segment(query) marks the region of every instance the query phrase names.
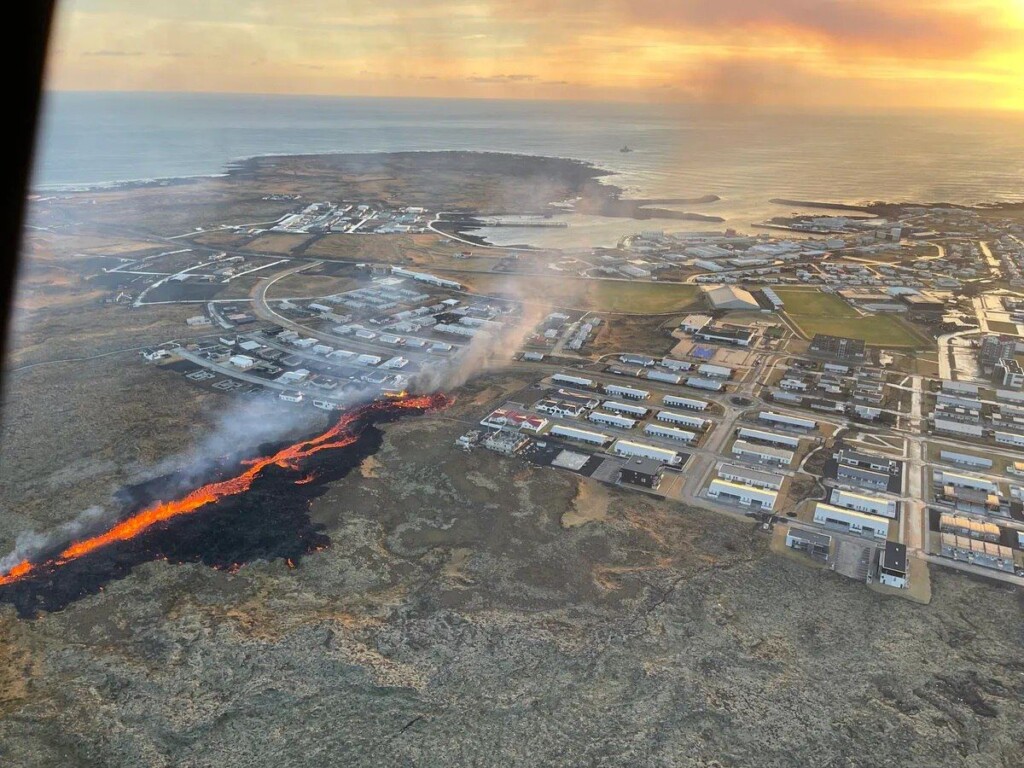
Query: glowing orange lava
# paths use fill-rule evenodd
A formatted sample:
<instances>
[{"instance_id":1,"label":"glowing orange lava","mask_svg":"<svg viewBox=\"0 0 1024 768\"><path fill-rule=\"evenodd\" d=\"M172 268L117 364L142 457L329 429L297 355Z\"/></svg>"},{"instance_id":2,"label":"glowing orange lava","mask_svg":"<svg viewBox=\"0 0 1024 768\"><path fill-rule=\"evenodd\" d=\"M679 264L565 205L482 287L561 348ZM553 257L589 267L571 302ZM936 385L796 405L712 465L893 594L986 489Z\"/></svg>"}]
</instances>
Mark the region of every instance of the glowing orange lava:
<instances>
[{"instance_id":1,"label":"glowing orange lava","mask_svg":"<svg viewBox=\"0 0 1024 768\"><path fill-rule=\"evenodd\" d=\"M274 465L297 470L300 461L322 450L342 448L354 443L359 436L348 429L361 418L373 412L395 408L427 410L446 406L450 400L443 394L395 397L370 403L344 413L335 425L316 437L285 447L273 455L245 461L246 470L231 478L207 484L193 490L180 499L168 502L157 502L126 519L105 532L71 544L52 560L34 564L27 560L20 562L0 577L0 587L24 578L43 568L62 565L82 557L110 544L135 538L156 524L192 513L207 505L245 492L266 467Z\"/></svg>"}]
</instances>

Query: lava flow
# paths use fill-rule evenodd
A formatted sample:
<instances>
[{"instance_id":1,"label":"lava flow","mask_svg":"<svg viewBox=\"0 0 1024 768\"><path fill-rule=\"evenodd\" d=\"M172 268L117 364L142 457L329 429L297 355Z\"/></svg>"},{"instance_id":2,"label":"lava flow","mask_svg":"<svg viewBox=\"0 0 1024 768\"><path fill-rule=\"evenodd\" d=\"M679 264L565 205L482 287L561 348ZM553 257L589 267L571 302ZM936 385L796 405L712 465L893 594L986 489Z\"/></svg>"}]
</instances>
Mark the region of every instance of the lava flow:
<instances>
[{"instance_id":1,"label":"lava flow","mask_svg":"<svg viewBox=\"0 0 1024 768\"><path fill-rule=\"evenodd\" d=\"M244 461L245 470L229 478L202 485L176 500L156 502L131 515L106 531L70 544L56 555L37 563L24 559L0 576L0 588L59 568L113 544L135 539L159 524L192 514L217 502L244 494L267 468L276 466L285 469L298 470L301 461L325 450L344 448L356 442L360 436L359 424L376 413L405 409L426 410L441 408L448 404L448 398L440 393L431 395L390 397L361 406L344 413L336 424L318 436L285 447L270 455ZM311 473L300 479L297 484L310 483L316 476Z\"/></svg>"}]
</instances>

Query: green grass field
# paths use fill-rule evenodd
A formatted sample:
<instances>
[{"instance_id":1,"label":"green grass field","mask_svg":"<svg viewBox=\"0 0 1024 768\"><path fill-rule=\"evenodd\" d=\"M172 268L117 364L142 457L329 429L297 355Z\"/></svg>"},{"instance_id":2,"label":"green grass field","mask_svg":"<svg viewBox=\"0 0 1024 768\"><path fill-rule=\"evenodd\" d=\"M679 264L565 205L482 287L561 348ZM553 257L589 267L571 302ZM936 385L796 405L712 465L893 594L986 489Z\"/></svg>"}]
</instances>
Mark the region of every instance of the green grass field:
<instances>
[{"instance_id":1,"label":"green grass field","mask_svg":"<svg viewBox=\"0 0 1024 768\"><path fill-rule=\"evenodd\" d=\"M789 319L808 339L818 333L860 339L871 345L892 347L921 348L929 345L930 341L915 331L895 316L887 315L859 316L851 306L837 296L814 290L788 289L781 288L775 290L785 303L785 312Z\"/></svg>"},{"instance_id":2,"label":"green grass field","mask_svg":"<svg viewBox=\"0 0 1024 768\"><path fill-rule=\"evenodd\" d=\"M785 303L785 311L789 314L795 316L809 316L839 318L857 318L857 312L848 304L836 295L824 293L816 290L792 289L778 288L774 290Z\"/></svg>"},{"instance_id":3,"label":"green grass field","mask_svg":"<svg viewBox=\"0 0 1024 768\"><path fill-rule=\"evenodd\" d=\"M504 275L469 273L448 273L444 276L464 283L472 292L487 295L511 295L524 300L549 303L553 306L591 311L637 314L659 314L677 312L691 307L699 300L699 289L692 285L596 280L574 278Z\"/></svg>"},{"instance_id":4,"label":"green grass field","mask_svg":"<svg viewBox=\"0 0 1024 768\"><path fill-rule=\"evenodd\" d=\"M1017 325L1011 322L999 321L988 321L988 329L994 333L1012 335L1017 335Z\"/></svg>"}]
</instances>

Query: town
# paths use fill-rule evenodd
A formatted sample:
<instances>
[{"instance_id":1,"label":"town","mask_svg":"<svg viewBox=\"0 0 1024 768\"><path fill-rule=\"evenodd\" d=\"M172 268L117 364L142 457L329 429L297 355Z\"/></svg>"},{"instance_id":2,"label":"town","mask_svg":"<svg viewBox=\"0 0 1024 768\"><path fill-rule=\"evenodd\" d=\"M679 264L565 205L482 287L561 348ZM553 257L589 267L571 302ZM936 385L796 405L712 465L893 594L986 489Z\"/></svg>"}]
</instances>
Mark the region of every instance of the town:
<instances>
[{"instance_id":1,"label":"town","mask_svg":"<svg viewBox=\"0 0 1024 768\"><path fill-rule=\"evenodd\" d=\"M185 322L195 337L147 347L143 358L200 386L244 397L266 392L295 407L341 410L360 398L395 394L439 381L487 347L500 347L501 367L533 382L484 407L451 449L494 451L502 461L521 461L676 503L756 520L777 553L922 603L930 599L929 565L948 567L1018 584L1024 583L1024 293L1024 225L970 208L907 206L881 214L778 217L755 227L786 233L746 235L733 231L639 232L613 247L571 251L473 246L472 236L426 208L356 201L304 203L296 195L264 198L294 207L271 222L200 229L164 239L167 246L120 259L94 278L109 291L105 300L139 311L153 305L184 304L195 309ZM413 235L430 246L403 258L374 258L376 244ZM323 245L358 240L356 258L335 258ZM648 312L659 322L635 328L636 315ZM494 221L464 216L474 226Z\"/></svg>"}]
</instances>

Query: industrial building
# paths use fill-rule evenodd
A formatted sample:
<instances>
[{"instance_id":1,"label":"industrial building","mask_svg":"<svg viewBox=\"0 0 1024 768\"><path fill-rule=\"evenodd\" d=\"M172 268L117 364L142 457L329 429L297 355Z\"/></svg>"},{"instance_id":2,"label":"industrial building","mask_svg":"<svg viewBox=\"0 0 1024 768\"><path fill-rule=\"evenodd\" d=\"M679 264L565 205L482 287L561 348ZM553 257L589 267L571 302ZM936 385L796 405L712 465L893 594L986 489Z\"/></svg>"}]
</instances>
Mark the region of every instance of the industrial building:
<instances>
[{"instance_id":1,"label":"industrial building","mask_svg":"<svg viewBox=\"0 0 1024 768\"><path fill-rule=\"evenodd\" d=\"M1024 447L1024 434L1004 431L995 431L994 436L997 443L1019 447Z\"/></svg>"},{"instance_id":2,"label":"industrial building","mask_svg":"<svg viewBox=\"0 0 1024 768\"><path fill-rule=\"evenodd\" d=\"M836 506L852 510L894 519L898 516L898 505L896 501L852 492L836 488L831 491L830 503Z\"/></svg>"},{"instance_id":3,"label":"industrial building","mask_svg":"<svg viewBox=\"0 0 1024 768\"><path fill-rule=\"evenodd\" d=\"M728 328L717 326L708 325L693 334L695 340L717 343L729 344L737 346L748 347L753 337L753 332L743 329Z\"/></svg>"},{"instance_id":4,"label":"industrial building","mask_svg":"<svg viewBox=\"0 0 1024 768\"><path fill-rule=\"evenodd\" d=\"M987 458L945 450L940 450L940 459L964 466L985 469L991 469L993 466L993 461Z\"/></svg>"},{"instance_id":5,"label":"industrial building","mask_svg":"<svg viewBox=\"0 0 1024 768\"><path fill-rule=\"evenodd\" d=\"M844 509L826 503L818 502L815 507L814 516L814 522L825 526L839 529L853 534L868 535L882 539L887 538L889 525L888 520L871 515Z\"/></svg>"},{"instance_id":6,"label":"industrial building","mask_svg":"<svg viewBox=\"0 0 1024 768\"><path fill-rule=\"evenodd\" d=\"M941 538L941 554L946 557L980 566L1010 573L1014 572L1013 550L1009 547L993 543L960 537L950 533L942 533Z\"/></svg>"},{"instance_id":7,"label":"industrial building","mask_svg":"<svg viewBox=\"0 0 1024 768\"><path fill-rule=\"evenodd\" d=\"M716 285L703 288L704 295L710 306L717 310L735 310L758 311L761 307L751 293L738 287L727 285Z\"/></svg>"},{"instance_id":8,"label":"industrial building","mask_svg":"<svg viewBox=\"0 0 1024 768\"><path fill-rule=\"evenodd\" d=\"M607 394L620 397L625 397L638 400L648 399L650 395L649 391L613 384L607 384L603 386L603 391Z\"/></svg>"},{"instance_id":9,"label":"industrial building","mask_svg":"<svg viewBox=\"0 0 1024 768\"><path fill-rule=\"evenodd\" d=\"M697 417L665 410L660 410L656 416L657 420L679 425L690 427L699 430L703 430L708 421L704 419Z\"/></svg>"},{"instance_id":10,"label":"industrial building","mask_svg":"<svg viewBox=\"0 0 1024 768\"><path fill-rule=\"evenodd\" d=\"M676 360L668 358L663 358L660 365L673 371L688 371L692 369L693 364L689 362Z\"/></svg>"},{"instance_id":11,"label":"industrial building","mask_svg":"<svg viewBox=\"0 0 1024 768\"><path fill-rule=\"evenodd\" d=\"M641 418L646 417L650 410L642 406L609 400L605 400L602 405L607 410L619 413L627 414Z\"/></svg>"},{"instance_id":12,"label":"industrial building","mask_svg":"<svg viewBox=\"0 0 1024 768\"><path fill-rule=\"evenodd\" d=\"M949 533L959 537L967 538L997 543L1001 540L1001 530L996 524L961 515L942 513L940 517L939 531L943 533Z\"/></svg>"},{"instance_id":13,"label":"industrial building","mask_svg":"<svg viewBox=\"0 0 1024 768\"><path fill-rule=\"evenodd\" d=\"M632 429L637 424L636 420L626 417L618 415L594 411L589 414L588 419L593 422L624 429Z\"/></svg>"},{"instance_id":14,"label":"industrial building","mask_svg":"<svg viewBox=\"0 0 1024 768\"><path fill-rule=\"evenodd\" d=\"M999 489L997 483L979 476L956 473L940 468L934 468L933 473L933 482L939 485L956 487L982 491L993 494L999 494Z\"/></svg>"},{"instance_id":15,"label":"industrial building","mask_svg":"<svg viewBox=\"0 0 1024 768\"><path fill-rule=\"evenodd\" d=\"M733 464L724 464L719 467L717 474L721 478L731 482L780 491L785 477L775 474L751 469Z\"/></svg>"},{"instance_id":16,"label":"industrial building","mask_svg":"<svg viewBox=\"0 0 1024 768\"><path fill-rule=\"evenodd\" d=\"M672 384L678 384L682 381L682 377L678 374L664 371L652 370L647 373L647 379Z\"/></svg>"},{"instance_id":17,"label":"industrial building","mask_svg":"<svg viewBox=\"0 0 1024 768\"><path fill-rule=\"evenodd\" d=\"M777 499L777 494L774 490L759 488L748 485L735 483L717 478L710 483L706 496L712 499L754 507L766 511L772 511Z\"/></svg>"},{"instance_id":18,"label":"industrial building","mask_svg":"<svg viewBox=\"0 0 1024 768\"><path fill-rule=\"evenodd\" d=\"M879 472L889 473L895 470L898 464L896 460L859 451L844 448L833 456L839 464Z\"/></svg>"},{"instance_id":19,"label":"industrial building","mask_svg":"<svg viewBox=\"0 0 1024 768\"><path fill-rule=\"evenodd\" d=\"M685 332L694 334L700 331L706 326L712 322L713 317L703 314L695 314L686 316L679 327Z\"/></svg>"},{"instance_id":20,"label":"industrial building","mask_svg":"<svg viewBox=\"0 0 1024 768\"><path fill-rule=\"evenodd\" d=\"M759 413L759 419L770 423L795 428L809 430L815 430L817 427L817 422L813 420L795 417L768 411L763 411Z\"/></svg>"},{"instance_id":21,"label":"industrial building","mask_svg":"<svg viewBox=\"0 0 1024 768\"><path fill-rule=\"evenodd\" d=\"M743 440L736 440L732 447L732 454L742 459L750 461L788 466L793 460L794 455L791 451L749 443Z\"/></svg>"},{"instance_id":22,"label":"industrial building","mask_svg":"<svg viewBox=\"0 0 1024 768\"><path fill-rule=\"evenodd\" d=\"M707 401L696 399L667 395L662 398L662 403L668 406L685 408L690 410L701 411L706 410L709 404Z\"/></svg>"},{"instance_id":23,"label":"industrial building","mask_svg":"<svg viewBox=\"0 0 1024 768\"><path fill-rule=\"evenodd\" d=\"M737 431L737 435L745 440L751 440L793 449L799 448L800 442L800 438L795 436L787 435L744 427L740 427Z\"/></svg>"},{"instance_id":24,"label":"industrial building","mask_svg":"<svg viewBox=\"0 0 1024 768\"><path fill-rule=\"evenodd\" d=\"M619 481L625 483L655 489L659 488L664 472L664 464L660 461L651 458L641 457L632 458L620 468Z\"/></svg>"},{"instance_id":25,"label":"industrial building","mask_svg":"<svg viewBox=\"0 0 1024 768\"><path fill-rule=\"evenodd\" d=\"M604 434L575 428L562 425L556 425L551 429L549 434L556 436L588 443L596 445L604 445L611 441L612 438Z\"/></svg>"},{"instance_id":26,"label":"industrial building","mask_svg":"<svg viewBox=\"0 0 1024 768\"><path fill-rule=\"evenodd\" d=\"M655 365L657 361L655 358L646 355L630 354L624 354L619 357L619 360L624 363L630 365L638 365L644 367L649 367Z\"/></svg>"},{"instance_id":27,"label":"industrial building","mask_svg":"<svg viewBox=\"0 0 1024 768\"><path fill-rule=\"evenodd\" d=\"M906 546L897 542L887 541L884 549L880 552L878 564L878 577L881 584L897 588L906 588L908 584L908 572L906 550Z\"/></svg>"},{"instance_id":28,"label":"industrial building","mask_svg":"<svg viewBox=\"0 0 1024 768\"><path fill-rule=\"evenodd\" d=\"M692 442L696 439L697 435L692 432L671 427L655 424L649 424L644 427L643 432L648 435L682 441L687 443Z\"/></svg>"},{"instance_id":29,"label":"industrial building","mask_svg":"<svg viewBox=\"0 0 1024 768\"><path fill-rule=\"evenodd\" d=\"M984 427L979 423L964 422L946 418L943 418L935 413L932 418L934 429L938 432L949 434L963 435L970 437L981 438L984 434Z\"/></svg>"},{"instance_id":30,"label":"industrial building","mask_svg":"<svg viewBox=\"0 0 1024 768\"><path fill-rule=\"evenodd\" d=\"M805 552L813 557L826 561L830 553L831 536L813 531L800 527L790 526L786 536L786 546L796 550Z\"/></svg>"},{"instance_id":31,"label":"industrial building","mask_svg":"<svg viewBox=\"0 0 1024 768\"><path fill-rule=\"evenodd\" d=\"M727 379L731 378L734 370L730 367L704 363L698 366L697 371L701 375L706 377Z\"/></svg>"},{"instance_id":32,"label":"industrial building","mask_svg":"<svg viewBox=\"0 0 1024 768\"><path fill-rule=\"evenodd\" d=\"M677 452L642 443L619 439L612 445L612 450L616 455L634 458L648 458L668 464L677 465L682 463L682 459Z\"/></svg>"},{"instance_id":33,"label":"industrial building","mask_svg":"<svg viewBox=\"0 0 1024 768\"><path fill-rule=\"evenodd\" d=\"M686 379L685 384L690 387L711 391L720 391L723 389L723 385L721 381L699 377L692 377L692 376Z\"/></svg>"},{"instance_id":34,"label":"industrial building","mask_svg":"<svg viewBox=\"0 0 1024 768\"><path fill-rule=\"evenodd\" d=\"M551 380L556 383L579 387L590 388L594 388L596 383L592 380L587 378L579 377L559 373L552 375Z\"/></svg>"}]
</instances>

